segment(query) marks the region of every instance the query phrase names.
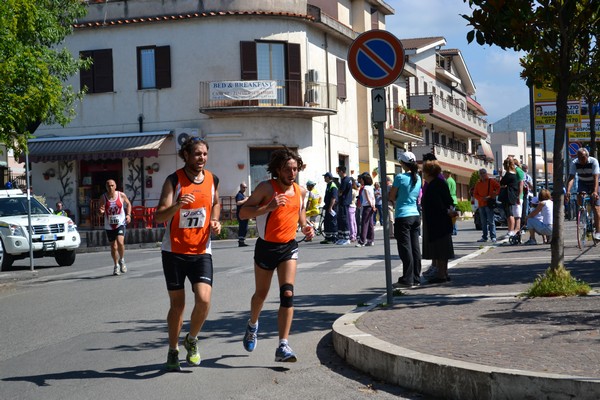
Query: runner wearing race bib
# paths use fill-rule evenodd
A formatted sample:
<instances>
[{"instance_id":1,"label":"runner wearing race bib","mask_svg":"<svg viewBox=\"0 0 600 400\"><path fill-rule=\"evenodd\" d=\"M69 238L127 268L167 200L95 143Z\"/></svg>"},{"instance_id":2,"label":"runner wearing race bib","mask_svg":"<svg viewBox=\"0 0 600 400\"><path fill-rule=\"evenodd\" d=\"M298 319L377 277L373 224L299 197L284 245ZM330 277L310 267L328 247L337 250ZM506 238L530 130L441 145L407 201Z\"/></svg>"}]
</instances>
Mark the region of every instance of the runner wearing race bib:
<instances>
[{"instance_id":1,"label":"runner wearing race bib","mask_svg":"<svg viewBox=\"0 0 600 400\"><path fill-rule=\"evenodd\" d=\"M189 331L183 341L187 354L186 359L189 365L200 365L201 359L198 348L198 335L209 312L212 291L213 275L213 267L211 249L211 233L219 234L221 230L218 185L219 179L205 168L208 156L208 144L203 140L192 136L183 143L178 155L184 160L185 166L167 177L164 183L155 217L156 223L167 222L166 230L162 243L162 265L170 302L170 307L167 317L169 347L166 366L167 371L180 371L178 344L185 306L185 280L188 279L192 285L195 303L189 325Z\"/></svg>"},{"instance_id":2,"label":"runner wearing race bib","mask_svg":"<svg viewBox=\"0 0 600 400\"><path fill-rule=\"evenodd\" d=\"M127 271L124 257L125 249L125 238L126 226L131 220L131 216L132 206L127 196L122 192L116 190L116 182L110 178L106 183L106 192L100 200L99 213L104 216L104 227L111 246L111 255L114 262L113 275L117 276Z\"/></svg>"}]
</instances>

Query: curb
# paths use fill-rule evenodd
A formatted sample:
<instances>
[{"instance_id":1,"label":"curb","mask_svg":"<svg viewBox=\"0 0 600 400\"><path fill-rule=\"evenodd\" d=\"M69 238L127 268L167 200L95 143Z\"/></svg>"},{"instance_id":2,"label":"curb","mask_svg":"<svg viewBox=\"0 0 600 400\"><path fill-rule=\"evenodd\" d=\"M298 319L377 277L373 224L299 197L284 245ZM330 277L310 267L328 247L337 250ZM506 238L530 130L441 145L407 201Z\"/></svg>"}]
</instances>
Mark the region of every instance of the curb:
<instances>
[{"instance_id":1,"label":"curb","mask_svg":"<svg viewBox=\"0 0 600 400\"><path fill-rule=\"evenodd\" d=\"M373 299L368 306L358 307L337 319L332 326L333 345L336 353L350 365L376 378L386 382L425 394L442 398L463 400L500 399L512 400L519 399L597 399L600 392L600 379L596 377L586 377L544 373L496 367L450 359L421 353L386 342L358 329L355 324L364 314L386 301L386 294ZM494 245L487 245L468 255L450 262L448 267L452 268L461 262L475 257L508 240L502 240Z\"/></svg>"},{"instance_id":2,"label":"curb","mask_svg":"<svg viewBox=\"0 0 600 400\"><path fill-rule=\"evenodd\" d=\"M562 399L597 399L597 394L600 390L600 379L565 375L540 373L486 366L424 354L388 343L358 329L355 323L360 317L377 305L357 308L337 319L333 325L333 342L336 353L352 366L374 377L399 386L425 394L442 398L468 400L495 399L539 399L543 398ZM379 304L385 297L381 296L374 300L375 304Z\"/></svg>"}]
</instances>

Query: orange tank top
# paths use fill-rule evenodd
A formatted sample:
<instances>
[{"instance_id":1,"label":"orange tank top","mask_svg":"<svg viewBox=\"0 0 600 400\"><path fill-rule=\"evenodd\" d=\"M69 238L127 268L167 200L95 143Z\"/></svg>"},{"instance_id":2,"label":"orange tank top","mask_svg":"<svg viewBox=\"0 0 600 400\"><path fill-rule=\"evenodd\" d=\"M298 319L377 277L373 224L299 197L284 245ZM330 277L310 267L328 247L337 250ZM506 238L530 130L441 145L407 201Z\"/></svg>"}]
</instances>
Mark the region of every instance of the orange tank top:
<instances>
[{"instance_id":1,"label":"orange tank top","mask_svg":"<svg viewBox=\"0 0 600 400\"><path fill-rule=\"evenodd\" d=\"M268 213L256 217L257 227L259 237L268 242L281 243L286 243L294 239L296 235L299 218L299 213L301 206L301 188L293 182L294 194L289 197L286 205ZM272 179L270 181L274 191L273 197L281 193L281 190L277 184L276 180ZM273 200L269 199L267 203Z\"/></svg>"},{"instance_id":2,"label":"orange tank top","mask_svg":"<svg viewBox=\"0 0 600 400\"><path fill-rule=\"evenodd\" d=\"M204 170L204 181L198 184L190 181L183 169L176 170L177 182L174 192L173 203L185 194L192 193L195 197L195 201L191 204L184 205L167 224L162 244L162 250L180 254L211 254L211 242L210 221L213 204L213 200L216 189L213 175L208 171Z\"/></svg>"}]
</instances>

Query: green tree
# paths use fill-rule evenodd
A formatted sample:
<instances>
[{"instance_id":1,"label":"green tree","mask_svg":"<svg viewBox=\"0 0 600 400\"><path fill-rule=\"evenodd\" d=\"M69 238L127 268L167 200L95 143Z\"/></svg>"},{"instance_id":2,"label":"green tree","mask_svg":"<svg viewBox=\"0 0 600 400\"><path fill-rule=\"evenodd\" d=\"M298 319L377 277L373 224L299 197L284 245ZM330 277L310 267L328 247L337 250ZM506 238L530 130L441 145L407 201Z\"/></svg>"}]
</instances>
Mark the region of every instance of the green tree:
<instances>
[{"instance_id":1,"label":"green tree","mask_svg":"<svg viewBox=\"0 0 600 400\"><path fill-rule=\"evenodd\" d=\"M469 3L473 15L462 15L474 29L466 35L469 42L476 40L479 45L496 45L504 49L512 49L525 52L526 56L521 59L522 71L521 75L530 87L537 86L548 87L557 93L556 106L556 123L553 161L554 165L554 181L553 240L551 250L551 269L564 268L564 240L563 235L564 213L563 203L564 173L564 148L566 129L568 96L584 75L582 66L587 65L588 59L582 49L589 43L595 43L599 28L600 0L462 0Z\"/></svg>"},{"instance_id":2,"label":"green tree","mask_svg":"<svg viewBox=\"0 0 600 400\"><path fill-rule=\"evenodd\" d=\"M71 33L73 23L88 12L81 0L0 0L0 142L18 151L27 149L27 140L40 123L58 123L65 126L75 115L73 104L80 94L70 86L65 85L65 81L90 63L73 57L67 49L59 47L65 37Z\"/></svg>"},{"instance_id":3,"label":"green tree","mask_svg":"<svg viewBox=\"0 0 600 400\"><path fill-rule=\"evenodd\" d=\"M600 51L597 46L595 41L595 37L590 36L589 41L583 44L581 50L583 57L587 58L587 62L583 67L583 76L579 84L575 89L575 93L586 101L588 108L588 115L590 122L590 156L596 157L596 107L595 107L600 101L600 70Z\"/></svg>"}]
</instances>

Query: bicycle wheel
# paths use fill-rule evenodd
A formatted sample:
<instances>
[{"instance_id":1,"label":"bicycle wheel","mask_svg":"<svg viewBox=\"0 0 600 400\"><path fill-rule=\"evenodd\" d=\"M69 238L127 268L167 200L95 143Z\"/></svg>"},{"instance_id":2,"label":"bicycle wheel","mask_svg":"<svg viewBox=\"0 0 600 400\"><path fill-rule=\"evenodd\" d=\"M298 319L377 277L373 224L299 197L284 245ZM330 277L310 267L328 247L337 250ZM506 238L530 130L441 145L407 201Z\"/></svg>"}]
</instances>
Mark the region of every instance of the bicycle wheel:
<instances>
[{"instance_id":1,"label":"bicycle wheel","mask_svg":"<svg viewBox=\"0 0 600 400\"><path fill-rule=\"evenodd\" d=\"M577 241L579 249L582 249L585 243L587 232L587 224L588 220L587 213L586 209L584 207L580 207L577 213Z\"/></svg>"},{"instance_id":2,"label":"bicycle wheel","mask_svg":"<svg viewBox=\"0 0 600 400\"><path fill-rule=\"evenodd\" d=\"M587 231L588 235L591 239L594 246L596 246L598 242L599 241L595 239L594 234L596 232L595 227L594 218L594 214L592 210L592 206L589 202L586 206L587 214Z\"/></svg>"},{"instance_id":3,"label":"bicycle wheel","mask_svg":"<svg viewBox=\"0 0 600 400\"><path fill-rule=\"evenodd\" d=\"M324 236L324 219L322 215L321 214L321 219L320 217L318 225L315 231L316 235L319 235Z\"/></svg>"}]
</instances>

